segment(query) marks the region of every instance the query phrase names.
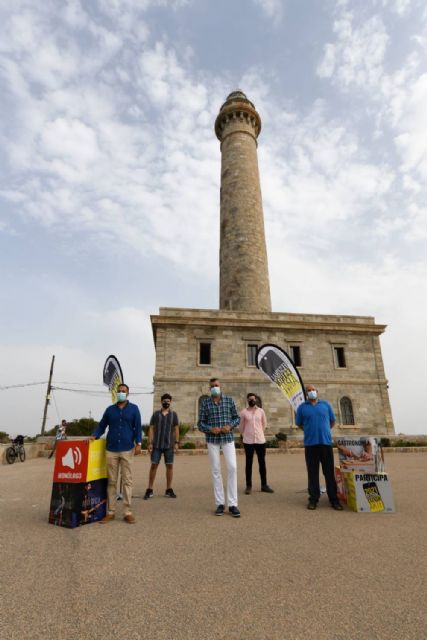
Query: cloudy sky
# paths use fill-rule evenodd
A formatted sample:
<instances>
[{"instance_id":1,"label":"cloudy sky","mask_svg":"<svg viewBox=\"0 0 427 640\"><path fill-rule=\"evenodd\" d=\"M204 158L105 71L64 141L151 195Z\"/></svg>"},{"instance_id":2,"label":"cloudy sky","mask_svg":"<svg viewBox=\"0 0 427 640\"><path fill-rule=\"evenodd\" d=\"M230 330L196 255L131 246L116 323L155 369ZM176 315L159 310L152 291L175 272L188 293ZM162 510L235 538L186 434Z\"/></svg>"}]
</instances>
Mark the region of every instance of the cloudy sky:
<instances>
[{"instance_id":1,"label":"cloudy sky","mask_svg":"<svg viewBox=\"0 0 427 640\"><path fill-rule=\"evenodd\" d=\"M100 385L103 361L109 353L117 354L145 418L150 417L154 354L149 316L161 306L218 307L219 182L220 150L212 128L217 113L227 94L239 86L255 104L263 120L259 154L274 311L371 315L389 327L381 342L397 433L426 433L422 386L424 372L427 262L427 13L425 0L126 0L16 0L12 3L1 0L0 33L1 148L0 195L1 326L0 431L34 433L40 430L46 385L3 389L12 385L47 381L51 355L56 354L54 385L87 392L55 391L48 415L47 429L63 418L99 417L109 398Z\"/></svg>"}]
</instances>

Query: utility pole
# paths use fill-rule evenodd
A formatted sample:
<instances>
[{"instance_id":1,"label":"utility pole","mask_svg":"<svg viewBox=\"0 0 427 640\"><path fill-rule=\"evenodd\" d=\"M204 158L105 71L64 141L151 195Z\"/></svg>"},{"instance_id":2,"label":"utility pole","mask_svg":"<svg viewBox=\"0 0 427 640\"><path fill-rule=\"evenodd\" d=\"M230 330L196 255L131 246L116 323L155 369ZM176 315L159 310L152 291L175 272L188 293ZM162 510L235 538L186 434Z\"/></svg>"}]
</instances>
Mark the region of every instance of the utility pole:
<instances>
[{"instance_id":1,"label":"utility pole","mask_svg":"<svg viewBox=\"0 0 427 640\"><path fill-rule=\"evenodd\" d=\"M53 374L53 370L55 358L55 355L53 355L52 358L49 377L44 408L43 418L41 430L41 435L43 436L44 435L47 416L47 411L50 400L51 386L52 378Z\"/></svg>"}]
</instances>

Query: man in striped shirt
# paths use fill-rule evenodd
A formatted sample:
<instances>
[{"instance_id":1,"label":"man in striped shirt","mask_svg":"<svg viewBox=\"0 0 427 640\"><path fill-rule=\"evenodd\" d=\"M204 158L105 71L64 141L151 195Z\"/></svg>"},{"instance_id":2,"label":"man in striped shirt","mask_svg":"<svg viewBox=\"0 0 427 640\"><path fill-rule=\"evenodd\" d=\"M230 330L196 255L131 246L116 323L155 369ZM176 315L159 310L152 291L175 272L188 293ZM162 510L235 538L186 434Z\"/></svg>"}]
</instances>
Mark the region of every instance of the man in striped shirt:
<instances>
[{"instance_id":1,"label":"man in striped shirt","mask_svg":"<svg viewBox=\"0 0 427 640\"><path fill-rule=\"evenodd\" d=\"M240 419L233 399L222 394L218 378L211 378L210 383L210 397L204 400L200 409L198 425L199 430L205 434L211 467L216 508L215 514L219 516L224 515L225 505L224 491L220 461L220 453L222 449L227 469L227 501L230 514L234 517L240 517L237 498L237 468L233 429L239 425Z\"/></svg>"},{"instance_id":2,"label":"man in striped shirt","mask_svg":"<svg viewBox=\"0 0 427 640\"><path fill-rule=\"evenodd\" d=\"M166 467L166 486L165 497L173 498L177 497L172 488L173 471L174 453L177 452L179 443L179 422L177 414L171 409L172 397L170 394L166 393L161 396L161 410L155 411L151 419L148 434L148 450L151 455L151 465L149 475L149 484L144 496L145 501L153 496L153 487L158 466L163 454Z\"/></svg>"}]
</instances>

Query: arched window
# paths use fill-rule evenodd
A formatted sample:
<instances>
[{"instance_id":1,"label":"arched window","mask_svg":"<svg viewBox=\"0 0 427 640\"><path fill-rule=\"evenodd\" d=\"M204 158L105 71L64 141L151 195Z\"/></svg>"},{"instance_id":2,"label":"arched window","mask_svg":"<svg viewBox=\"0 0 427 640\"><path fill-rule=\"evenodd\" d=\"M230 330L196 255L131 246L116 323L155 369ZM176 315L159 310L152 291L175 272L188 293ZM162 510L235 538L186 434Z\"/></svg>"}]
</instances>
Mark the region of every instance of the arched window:
<instances>
[{"instance_id":1,"label":"arched window","mask_svg":"<svg viewBox=\"0 0 427 640\"><path fill-rule=\"evenodd\" d=\"M342 421L344 425L355 425L352 403L349 397L342 397L340 401L340 407L341 411Z\"/></svg>"}]
</instances>

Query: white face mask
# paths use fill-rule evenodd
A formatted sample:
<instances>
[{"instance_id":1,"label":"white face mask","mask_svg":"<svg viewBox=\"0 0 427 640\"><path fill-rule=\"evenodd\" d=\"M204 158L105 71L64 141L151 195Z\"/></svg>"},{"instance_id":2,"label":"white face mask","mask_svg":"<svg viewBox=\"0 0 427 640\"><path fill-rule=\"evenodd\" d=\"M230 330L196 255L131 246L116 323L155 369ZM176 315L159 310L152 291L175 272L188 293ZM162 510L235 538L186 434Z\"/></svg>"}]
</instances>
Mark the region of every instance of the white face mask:
<instances>
[{"instance_id":1,"label":"white face mask","mask_svg":"<svg viewBox=\"0 0 427 640\"><path fill-rule=\"evenodd\" d=\"M212 396L219 396L221 392L221 390L219 386L214 386L216 387L211 387L210 391Z\"/></svg>"},{"instance_id":2,"label":"white face mask","mask_svg":"<svg viewBox=\"0 0 427 640\"><path fill-rule=\"evenodd\" d=\"M119 391L121 392L117 392L117 400L118 402L122 402L126 401L127 395L127 393L125 392Z\"/></svg>"},{"instance_id":3,"label":"white face mask","mask_svg":"<svg viewBox=\"0 0 427 640\"><path fill-rule=\"evenodd\" d=\"M317 391L315 390L311 390L307 392L307 395L309 399L317 399Z\"/></svg>"}]
</instances>

